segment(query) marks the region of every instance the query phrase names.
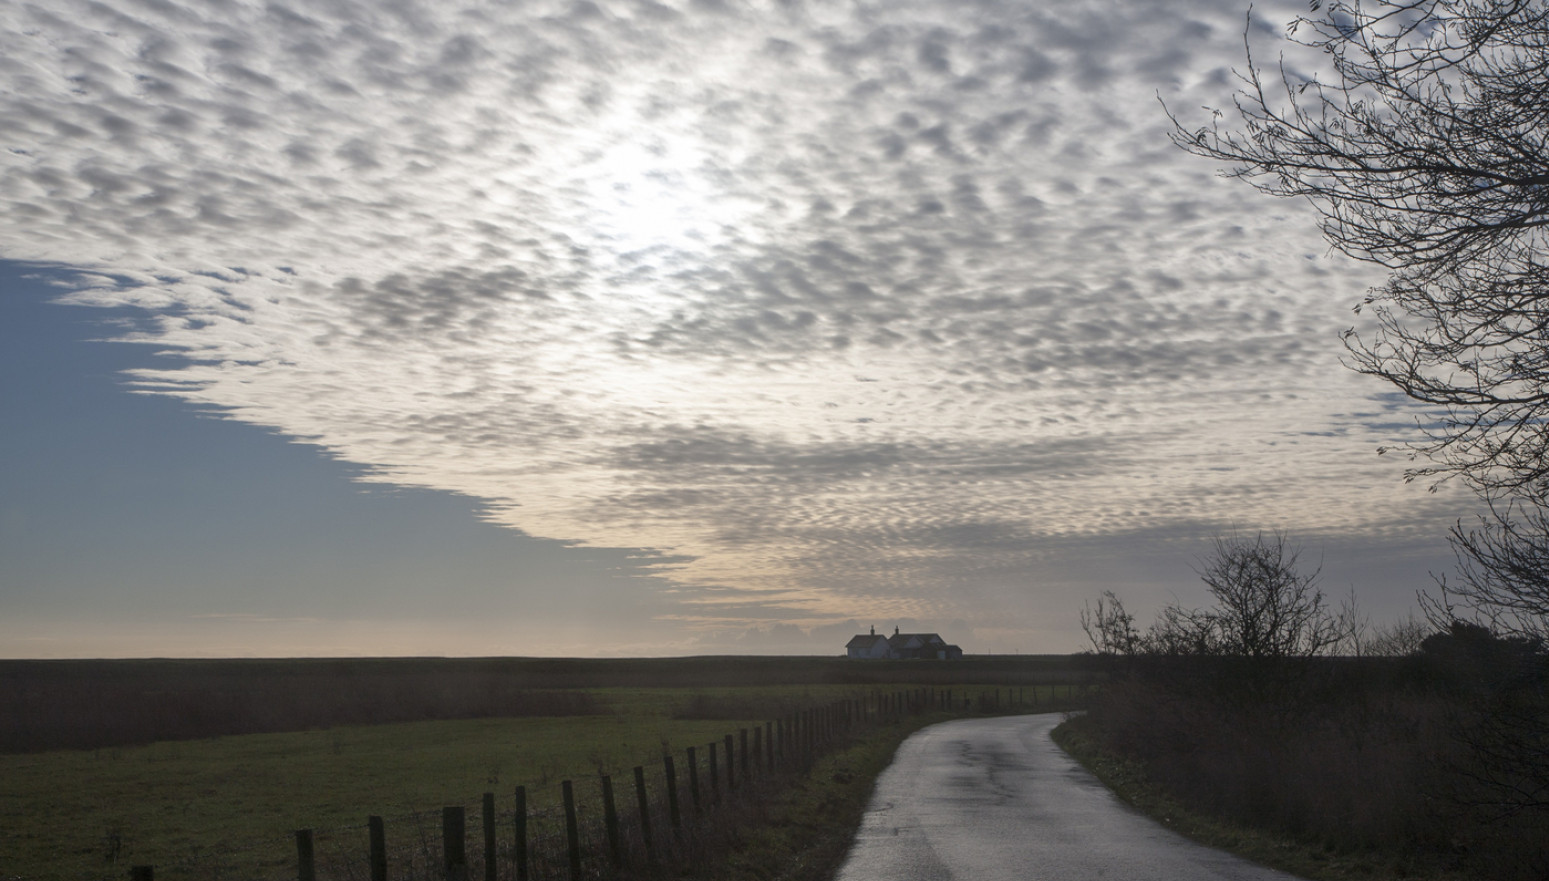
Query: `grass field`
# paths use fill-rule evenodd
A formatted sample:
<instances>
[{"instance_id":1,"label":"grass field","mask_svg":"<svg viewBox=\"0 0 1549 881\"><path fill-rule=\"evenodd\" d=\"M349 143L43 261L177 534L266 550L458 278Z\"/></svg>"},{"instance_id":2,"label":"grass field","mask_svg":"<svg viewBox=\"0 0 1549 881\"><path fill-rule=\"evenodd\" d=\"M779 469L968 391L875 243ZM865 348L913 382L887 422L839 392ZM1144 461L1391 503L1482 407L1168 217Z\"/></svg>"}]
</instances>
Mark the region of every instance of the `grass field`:
<instances>
[{"instance_id":1,"label":"grass field","mask_svg":"<svg viewBox=\"0 0 1549 881\"><path fill-rule=\"evenodd\" d=\"M839 657L773 657L743 656L646 659L424 658L0 661L0 753L98 748L241 734L297 731L338 726L470 718L572 716L612 711L591 702L590 691L842 686L892 688L904 683L942 687L955 683L1010 686L1080 680L1086 673L1072 656L976 656L954 661L856 662Z\"/></svg>"},{"instance_id":2,"label":"grass field","mask_svg":"<svg viewBox=\"0 0 1549 881\"><path fill-rule=\"evenodd\" d=\"M462 803L476 815L481 793L495 792L508 812L516 786L525 786L534 810L558 803L560 780L571 779L594 800L599 771L619 777L637 764L658 767L663 751L703 745L745 727L844 696L921 685L967 692L1084 680L1070 656L996 656L949 662L857 663L838 658L528 659L331 659L178 661L0 661L0 784L0 880L122 878L129 865L156 864L158 879L285 877L294 871L294 829L334 830L353 841L369 815L382 815L399 831L411 814ZM817 784L823 804L835 799L831 781ZM1050 687L1036 691L1047 706Z\"/></svg>"},{"instance_id":3,"label":"grass field","mask_svg":"<svg viewBox=\"0 0 1549 881\"><path fill-rule=\"evenodd\" d=\"M71 880L109 876L134 863L177 864L217 845L232 849L257 848L249 865L258 869L270 855L290 860L293 829L359 825L371 814L391 816L457 804L476 806L482 792L510 793L524 784L534 804L556 803L562 778L589 778L660 760L665 745L675 750L716 740L739 724L763 723L764 714L744 719L691 720L673 718L694 701L696 691L663 689L604 691L597 695L610 711L604 715L551 718L450 720L346 727L292 733L256 734L103 749L0 756L0 823L6 842L0 849L0 872L7 878ZM738 697L774 708L798 699L835 696L843 688L745 689Z\"/></svg>"},{"instance_id":4,"label":"grass field","mask_svg":"<svg viewBox=\"0 0 1549 881\"><path fill-rule=\"evenodd\" d=\"M30 881L72 881L122 877L131 864L156 864L158 879L209 878L214 853L228 878L284 877L294 866L294 829L358 827L372 814L393 818L462 803L476 816L480 794L489 790L508 802L517 784L525 786L535 808L558 803L560 780L573 779L589 793L598 773L625 774L636 764L656 765L664 753L719 740L722 735L781 716L791 710L859 693L852 684L696 688L606 688L585 690L600 712L586 716L441 720L242 735L99 749L0 755L0 878ZM848 771L837 784L857 786Z\"/></svg>"}]
</instances>

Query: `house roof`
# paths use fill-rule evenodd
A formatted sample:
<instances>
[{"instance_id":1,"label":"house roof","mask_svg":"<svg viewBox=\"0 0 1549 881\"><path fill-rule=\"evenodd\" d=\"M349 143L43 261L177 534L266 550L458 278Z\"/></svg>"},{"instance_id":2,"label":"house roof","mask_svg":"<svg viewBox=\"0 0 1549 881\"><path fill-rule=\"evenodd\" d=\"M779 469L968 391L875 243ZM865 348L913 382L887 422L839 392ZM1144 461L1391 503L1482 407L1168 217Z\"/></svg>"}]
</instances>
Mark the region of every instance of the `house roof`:
<instances>
[{"instance_id":1,"label":"house roof","mask_svg":"<svg viewBox=\"0 0 1549 881\"><path fill-rule=\"evenodd\" d=\"M879 635L858 634L851 639L846 645L846 649L853 648L869 648L875 645L878 641L887 642L889 638Z\"/></svg>"},{"instance_id":2,"label":"house roof","mask_svg":"<svg viewBox=\"0 0 1549 881\"><path fill-rule=\"evenodd\" d=\"M888 638L890 645L897 647L909 646L911 642L919 646L944 644L944 640L936 633L900 633Z\"/></svg>"}]
</instances>

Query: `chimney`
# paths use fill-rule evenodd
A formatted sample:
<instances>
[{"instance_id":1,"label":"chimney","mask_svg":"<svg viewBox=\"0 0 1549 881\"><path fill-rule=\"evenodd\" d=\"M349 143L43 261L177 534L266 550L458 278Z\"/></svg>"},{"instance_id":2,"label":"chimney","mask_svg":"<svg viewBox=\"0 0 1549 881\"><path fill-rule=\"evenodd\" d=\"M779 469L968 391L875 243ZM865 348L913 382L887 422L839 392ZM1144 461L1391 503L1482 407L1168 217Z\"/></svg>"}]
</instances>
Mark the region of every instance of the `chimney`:
<instances>
[{"instance_id":1,"label":"chimney","mask_svg":"<svg viewBox=\"0 0 1549 881\"><path fill-rule=\"evenodd\" d=\"M875 636L875 628L873 624L870 629L870 634L871 636Z\"/></svg>"},{"instance_id":2,"label":"chimney","mask_svg":"<svg viewBox=\"0 0 1549 881\"><path fill-rule=\"evenodd\" d=\"M895 636L899 636L899 629L895 624Z\"/></svg>"}]
</instances>

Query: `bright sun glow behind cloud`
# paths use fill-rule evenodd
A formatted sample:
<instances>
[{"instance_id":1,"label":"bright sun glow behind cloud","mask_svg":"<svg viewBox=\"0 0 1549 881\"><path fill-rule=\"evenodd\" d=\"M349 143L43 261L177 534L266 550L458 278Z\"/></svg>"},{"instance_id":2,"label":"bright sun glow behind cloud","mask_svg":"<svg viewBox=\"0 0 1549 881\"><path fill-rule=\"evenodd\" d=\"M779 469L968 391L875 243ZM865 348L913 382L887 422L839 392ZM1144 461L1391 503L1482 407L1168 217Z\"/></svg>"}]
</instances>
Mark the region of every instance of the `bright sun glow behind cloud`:
<instances>
[{"instance_id":1,"label":"bright sun glow behind cloud","mask_svg":"<svg viewBox=\"0 0 1549 881\"><path fill-rule=\"evenodd\" d=\"M577 180L589 189L593 233L602 245L630 255L661 248L678 251L710 250L723 236L723 230L737 226L742 219L736 210L723 207L705 178L708 159L697 145L661 138L625 128L614 142L598 151L595 161L584 161L577 169Z\"/></svg>"}]
</instances>

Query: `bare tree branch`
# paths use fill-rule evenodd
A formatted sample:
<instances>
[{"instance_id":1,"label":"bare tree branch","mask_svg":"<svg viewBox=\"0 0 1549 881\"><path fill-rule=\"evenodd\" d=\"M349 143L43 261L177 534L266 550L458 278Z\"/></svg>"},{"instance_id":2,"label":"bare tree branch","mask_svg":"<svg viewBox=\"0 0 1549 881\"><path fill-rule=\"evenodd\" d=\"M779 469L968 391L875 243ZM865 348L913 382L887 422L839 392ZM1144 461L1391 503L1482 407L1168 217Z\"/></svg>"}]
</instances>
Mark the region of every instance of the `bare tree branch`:
<instances>
[{"instance_id":1,"label":"bare tree branch","mask_svg":"<svg viewBox=\"0 0 1549 881\"><path fill-rule=\"evenodd\" d=\"M1444 479L1455 474L1486 493L1549 484L1549 261L1545 255L1549 202L1549 7L1539 0L1340 0L1293 24L1292 40L1326 54L1334 81L1301 80L1281 66L1276 84L1250 57L1236 105L1240 129L1223 124L1219 116L1206 128L1188 128L1174 116L1173 141L1185 150L1227 163L1227 173L1275 196L1305 198L1321 213L1323 234L1337 251L1392 270L1387 283L1371 291L1363 304L1375 312L1376 330L1366 336L1347 331L1346 342L1354 369L1382 378L1438 414L1419 423L1420 437L1409 446L1421 458L1409 477Z\"/></svg>"}]
</instances>

